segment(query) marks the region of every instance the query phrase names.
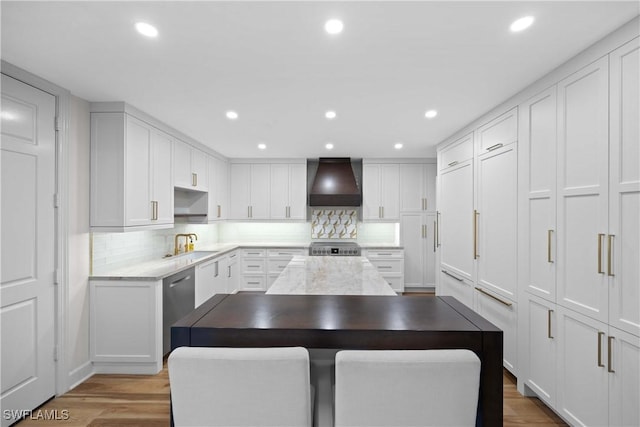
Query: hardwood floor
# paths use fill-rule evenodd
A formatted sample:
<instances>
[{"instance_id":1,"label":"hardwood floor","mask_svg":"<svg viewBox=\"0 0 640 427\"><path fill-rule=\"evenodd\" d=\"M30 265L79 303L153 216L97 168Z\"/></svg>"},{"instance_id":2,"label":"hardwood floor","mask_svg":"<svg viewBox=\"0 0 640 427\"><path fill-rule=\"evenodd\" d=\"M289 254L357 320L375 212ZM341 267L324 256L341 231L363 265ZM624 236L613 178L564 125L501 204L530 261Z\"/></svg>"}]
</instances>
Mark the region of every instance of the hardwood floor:
<instances>
[{"instance_id":1,"label":"hardwood floor","mask_svg":"<svg viewBox=\"0 0 640 427\"><path fill-rule=\"evenodd\" d=\"M69 419L57 421L41 419L27 419L15 425L22 427L36 426L111 427L129 426L152 427L167 427L169 423L169 386L168 373L166 367L159 374L152 376L126 375L95 375L69 392L62 396L51 400L40 408L43 412L56 410L59 417L64 409L68 411ZM526 398L517 393L515 377L503 370L504 400L504 426L562 426L567 425L536 398Z\"/></svg>"}]
</instances>

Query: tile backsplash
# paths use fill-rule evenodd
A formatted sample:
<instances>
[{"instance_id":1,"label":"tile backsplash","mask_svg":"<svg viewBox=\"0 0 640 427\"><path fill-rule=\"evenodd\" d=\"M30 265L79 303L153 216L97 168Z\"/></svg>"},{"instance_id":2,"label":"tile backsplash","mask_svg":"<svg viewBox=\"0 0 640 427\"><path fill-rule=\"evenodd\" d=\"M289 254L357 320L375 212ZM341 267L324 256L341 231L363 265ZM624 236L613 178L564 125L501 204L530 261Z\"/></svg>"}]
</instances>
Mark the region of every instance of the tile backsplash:
<instances>
[{"instance_id":1,"label":"tile backsplash","mask_svg":"<svg viewBox=\"0 0 640 427\"><path fill-rule=\"evenodd\" d=\"M354 209L314 209L312 213L311 228L311 239L357 239L358 211Z\"/></svg>"}]
</instances>

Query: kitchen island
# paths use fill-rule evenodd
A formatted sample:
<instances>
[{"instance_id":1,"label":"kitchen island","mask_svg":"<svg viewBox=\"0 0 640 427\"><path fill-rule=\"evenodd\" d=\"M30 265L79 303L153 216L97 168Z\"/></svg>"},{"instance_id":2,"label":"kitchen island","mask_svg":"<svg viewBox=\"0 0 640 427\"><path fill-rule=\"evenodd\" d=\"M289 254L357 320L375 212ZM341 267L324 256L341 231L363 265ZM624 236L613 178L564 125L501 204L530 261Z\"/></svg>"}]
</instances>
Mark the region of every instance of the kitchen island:
<instances>
[{"instance_id":1,"label":"kitchen island","mask_svg":"<svg viewBox=\"0 0 640 427\"><path fill-rule=\"evenodd\" d=\"M341 257L325 256L295 256L288 264L266 293L273 295L384 295L393 296L397 295L380 274L376 268L366 257L356 256Z\"/></svg>"},{"instance_id":2,"label":"kitchen island","mask_svg":"<svg viewBox=\"0 0 640 427\"><path fill-rule=\"evenodd\" d=\"M173 326L171 331L172 349L182 346L251 347L302 346L310 350L317 394L315 426L332 426L330 369L334 354L341 349L383 350L390 349L470 349L478 355L482 364L481 373L478 418L484 426L502 426L502 343L503 335L502 331L452 297L434 297L339 295L272 295L239 293L231 295L215 295Z\"/></svg>"}]
</instances>

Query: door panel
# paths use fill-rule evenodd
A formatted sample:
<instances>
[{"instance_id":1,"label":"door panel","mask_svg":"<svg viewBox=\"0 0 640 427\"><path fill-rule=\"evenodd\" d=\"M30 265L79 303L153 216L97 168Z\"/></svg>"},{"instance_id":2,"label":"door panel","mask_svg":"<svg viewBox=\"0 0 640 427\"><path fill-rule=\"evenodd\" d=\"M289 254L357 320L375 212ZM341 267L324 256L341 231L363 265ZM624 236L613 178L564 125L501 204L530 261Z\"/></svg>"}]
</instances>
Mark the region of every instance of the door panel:
<instances>
[{"instance_id":1,"label":"door panel","mask_svg":"<svg viewBox=\"0 0 640 427\"><path fill-rule=\"evenodd\" d=\"M1 251L2 263L0 291L1 355L2 366L0 406L4 409L22 410L35 408L55 394L55 363L53 359L55 339L54 291L55 247L55 213L53 205L55 190L55 97L2 75L1 202ZM12 422L2 417L2 427Z\"/></svg>"},{"instance_id":2,"label":"door panel","mask_svg":"<svg viewBox=\"0 0 640 427\"><path fill-rule=\"evenodd\" d=\"M151 223L152 214L151 199L150 167L151 153L151 131L149 126L127 114L126 123L125 166L126 179L125 184L126 222L126 226L146 225Z\"/></svg>"},{"instance_id":3,"label":"door panel","mask_svg":"<svg viewBox=\"0 0 640 427\"><path fill-rule=\"evenodd\" d=\"M425 286L425 276L424 272L425 264L425 235L424 231L425 219L425 214L417 213L402 214L400 222L401 242L404 248L404 273L405 287L420 287Z\"/></svg>"},{"instance_id":4,"label":"door panel","mask_svg":"<svg viewBox=\"0 0 640 427\"><path fill-rule=\"evenodd\" d=\"M557 350L555 320L557 318L555 305L532 296L527 299L528 330L524 331L528 338L528 351L524 352L524 357L529 359L522 362L526 372L525 382L542 400L551 406L555 406L556 396L556 373L554 369L556 361Z\"/></svg>"},{"instance_id":5,"label":"door panel","mask_svg":"<svg viewBox=\"0 0 640 427\"><path fill-rule=\"evenodd\" d=\"M611 360L607 360L607 364L614 372L609 372L609 426L627 426L632 427L640 425L640 387L640 338L617 329L610 328L608 345L611 345Z\"/></svg>"},{"instance_id":6,"label":"door panel","mask_svg":"<svg viewBox=\"0 0 640 427\"><path fill-rule=\"evenodd\" d=\"M151 178L152 194L152 200L157 202L157 219L154 223L170 224L174 222L174 194L173 179L172 156L172 147L173 141L168 135L158 131L152 131L151 138L152 142L151 146L152 152L151 164L152 172Z\"/></svg>"}]
</instances>

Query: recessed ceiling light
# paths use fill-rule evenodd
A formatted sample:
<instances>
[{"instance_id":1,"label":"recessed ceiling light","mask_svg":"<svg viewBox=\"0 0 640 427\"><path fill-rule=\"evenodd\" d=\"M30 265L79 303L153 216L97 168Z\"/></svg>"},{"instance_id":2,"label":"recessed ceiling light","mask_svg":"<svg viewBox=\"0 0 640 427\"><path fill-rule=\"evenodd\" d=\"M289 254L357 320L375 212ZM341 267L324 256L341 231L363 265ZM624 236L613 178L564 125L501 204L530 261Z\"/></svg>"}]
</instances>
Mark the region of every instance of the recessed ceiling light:
<instances>
[{"instance_id":1,"label":"recessed ceiling light","mask_svg":"<svg viewBox=\"0 0 640 427\"><path fill-rule=\"evenodd\" d=\"M522 18L518 19L511 24L510 29L513 32L519 32L524 30L531 26L534 21L535 20L533 16L527 16Z\"/></svg>"},{"instance_id":2,"label":"recessed ceiling light","mask_svg":"<svg viewBox=\"0 0 640 427\"><path fill-rule=\"evenodd\" d=\"M139 22L135 24L135 26L136 30L141 34L147 37L153 38L158 36L158 31L154 26L144 22Z\"/></svg>"},{"instance_id":3,"label":"recessed ceiling light","mask_svg":"<svg viewBox=\"0 0 640 427\"><path fill-rule=\"evenodd\" d=\"M325 117L328 119L332 119L336 118L337 115L335 111L328 111L325 113Z\"/></svg>"},{"instance_id":4,"label":"recessed ceiling light","mask_svg":"<svg viewBox=\"0 0 640 427\"><path fill-rule=\"evenodd\" d=\"M234 111L227 111L226 113L226 117L229 119L234 120L238 118L238 113Z\"/></svg>"},{"instance_id":5,"label":"recessed ceiling light","mask_svg":"<svg viewBox=\"0 0 640 427\"><path fill-rule=\"evenodd\" d=\"M394 146L394 148L398 150L403 148L403 144L401 143L395 143Z\"/></svg>"},{"instance_id":6,"label":"recessed ceiling light","mask_svg":"<svg viewBox=\"0 0 640 427\"><path fill-rule=\"evenodd\" d=\"M328 150L332 150L334 147L335 146L331 143L327 143L325 146L326 149Z\"/></svg>"},{"instance_id":7,"label":"recessed ceiling light","mask_svg":"<svg viewBox=\"0 0 640 427\"><path fill-rule=\"evenodd\" d=\"M341 20L335 19L331 19L326 22L324 27L326 32L330 34L338 34L342 32L344 27L343 23Z\"/></svg>"},{"instance_id":8,"label":"recessed ceiling light","mask_svg":"<svg viewBox=\"0 0 640 427\"><path fill-rule=\"evenodd\" d=\"M266 149L266 144L262 143L260 143L259 145L258 143L258 147L261 151L262 150Z\"/></svg>"},{"instance_id":9,"label":"recessed ceiling light","mask_svg":"<svg viewBox=\"0 0 640 427\"><path fill-rule=\"evenodd\" d=\"M437 110L429 110L425 112L425 117L430 119L436 117L438 113Z\"/></svg>"}]
</instances>

